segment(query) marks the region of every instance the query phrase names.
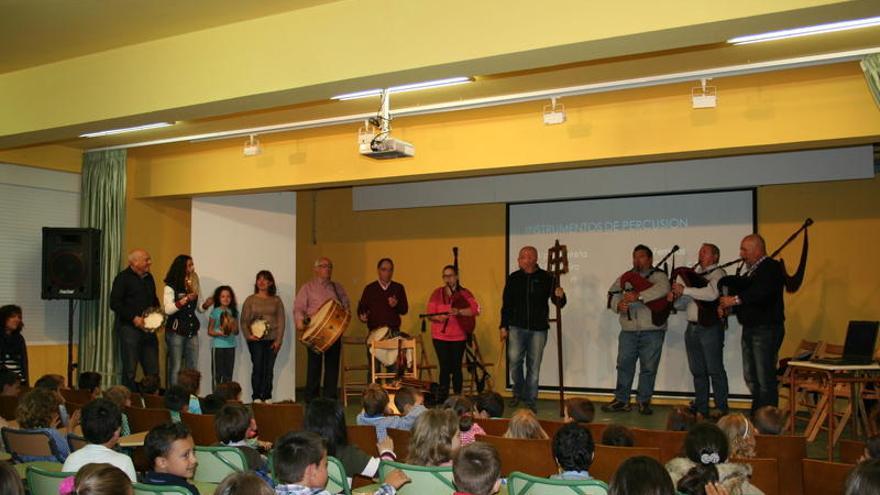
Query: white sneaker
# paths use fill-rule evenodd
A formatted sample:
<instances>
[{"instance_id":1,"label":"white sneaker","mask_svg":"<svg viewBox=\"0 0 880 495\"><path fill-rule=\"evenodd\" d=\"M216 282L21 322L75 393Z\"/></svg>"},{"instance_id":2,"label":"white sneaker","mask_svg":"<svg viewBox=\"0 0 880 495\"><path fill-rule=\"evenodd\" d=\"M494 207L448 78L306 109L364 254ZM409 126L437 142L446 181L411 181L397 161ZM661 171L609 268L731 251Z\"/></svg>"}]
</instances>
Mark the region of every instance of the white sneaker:
<instances>
[{"instance_id":1,"label":"white sneaker","mask_svg":"<svg viewBox=\"0 0 880 495\"><path fill-rule=\"evenodd\" d=\"M259 404L263 403L263 401L259 399L255 399L254 398L253 403L257 403Z\"/></svg>"},{"instance_id":2,"label":"white sneaker","mask_svg":"<svg viewBox=\"0 0 880 495\"><path fill-rule=\"evenodd\" d=\"M272 404L272 400L271 399L267 399L263 401L263 403L268 404Z\"/></svg>"}]
</instances>

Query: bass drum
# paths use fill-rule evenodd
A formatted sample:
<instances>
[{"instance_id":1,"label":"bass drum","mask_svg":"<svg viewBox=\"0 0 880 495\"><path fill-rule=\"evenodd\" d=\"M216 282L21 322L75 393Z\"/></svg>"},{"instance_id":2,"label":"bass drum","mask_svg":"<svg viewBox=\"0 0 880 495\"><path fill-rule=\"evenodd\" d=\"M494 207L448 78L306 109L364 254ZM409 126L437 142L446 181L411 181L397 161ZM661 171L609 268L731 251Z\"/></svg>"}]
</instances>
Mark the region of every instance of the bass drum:
<instances>
[{"instance_id":1,"label":"bass drum","mask_svg":"<svg viewBox=\"0 0 880 495\"><path fill-rule=\"evenodd\" d=\"M351 319L351 315L336 299L330 299L323 304L316 313L312 316L308 326L301 336L300 341L316 353L323 353L337 341L349 326Z\"/></svg>"}]
</instances>

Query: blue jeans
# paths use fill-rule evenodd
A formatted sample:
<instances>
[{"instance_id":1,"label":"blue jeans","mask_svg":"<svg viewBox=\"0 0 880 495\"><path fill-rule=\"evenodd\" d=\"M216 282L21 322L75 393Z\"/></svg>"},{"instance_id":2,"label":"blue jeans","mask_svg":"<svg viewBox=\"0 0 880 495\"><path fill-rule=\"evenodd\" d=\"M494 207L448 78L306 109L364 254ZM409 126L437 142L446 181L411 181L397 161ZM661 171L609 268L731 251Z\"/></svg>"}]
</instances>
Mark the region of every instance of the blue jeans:
<instances>
[{"instance_id":1,"label":"blue jeans","mask_svg":"<svg viewBox=\"0 0 880 495\"><path fill-rule=\"evenodd\" d=\"M709 414L709 406L710 384L715 396L715 404L718 409L725 413L729 410L728 401L728 381L723 359L724 340L725 336L724 331L720 323L712 326L704 326L694 323L688 323L685 335L685 343L689 368L693 376L695 396L694 409L705 416Z\"/></svg>"},{"instance_id":2,"label":"blue jeans","mask_svg":"<svg viewBox=\"0 0 880 495\"><path fill-rule=\"evenodd\" d=\"M198 369L198 335L187 338L166 330L165 337L167 349L167 380L168 386L177 384L177 374L181 370L182 366L187 369Z\"/></svg>"},{"instance_id":3,"label":"blue jeans","mask_svg":"<svg viewBox=\"0 0 880 495\"><path fill-rule=\"evenodd\" d=\"M617 375L617 383L615 393L615 400L628 404L635 375L636 362L638 361L640 366L637 399L638 403L650 403L653 394L655 381L666 331L662 330L652 330L648 331L621 331L618 340Z\"/></svg>"},{"instance_id":4,"label":"blue jeans","mask_svg":"<svg viewBox=\"0 0 880 495\"><path fill-rule=\"evenodd\" d=\"M785 331L783 325L761 325L752 327L743 327L742 336L742 353L744 378L752 396L752 414L761 407L768 405L778 406L778 387L776 372L778 357L778 352L784 338Z\"/></svg>"},{"instance_id":5,"label":"blue jeans","mask_svg":"<svg viewBox=\"0 0 880 495\"><path fill-rule=\"evenodd\" d=\"M547 338L547 331L534 331L510 325L507 343L507 350L508 366L512 375L513 389L514 396L529 405L534 405L538 394L539 373ZM525 364L526 369L524 374L523 368Z\"/></svg>"}]
</instances>

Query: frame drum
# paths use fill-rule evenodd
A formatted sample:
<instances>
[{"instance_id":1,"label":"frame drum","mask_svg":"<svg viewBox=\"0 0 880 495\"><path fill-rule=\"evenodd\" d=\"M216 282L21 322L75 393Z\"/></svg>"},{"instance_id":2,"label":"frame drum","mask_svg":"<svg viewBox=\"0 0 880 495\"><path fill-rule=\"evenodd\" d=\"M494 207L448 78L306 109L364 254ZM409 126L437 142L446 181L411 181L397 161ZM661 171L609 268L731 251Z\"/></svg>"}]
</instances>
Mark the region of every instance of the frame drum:
<instances>
[{"instance_id":1,"label":"frame drum","mask_svg":"<svg viewBox=\"0 0 880 495\"><path fill-rule=\"evenodd\" d=\"M335 343L348 327L352 315L335 299L328 299L311 318L308 326L299 340L316 353L323 353Z\"/></svg>"}]
</instances>

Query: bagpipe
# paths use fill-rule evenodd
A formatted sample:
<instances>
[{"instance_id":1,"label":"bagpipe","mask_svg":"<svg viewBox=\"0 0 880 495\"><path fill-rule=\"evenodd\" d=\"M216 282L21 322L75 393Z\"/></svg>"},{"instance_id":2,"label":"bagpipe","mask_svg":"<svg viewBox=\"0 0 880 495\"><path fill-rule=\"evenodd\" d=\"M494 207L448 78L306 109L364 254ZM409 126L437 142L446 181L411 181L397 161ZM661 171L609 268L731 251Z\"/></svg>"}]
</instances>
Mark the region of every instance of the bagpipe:
<instances>
[{"instance_id":1,"label":"bagpipe","mask_svg":"<svg viewBox=\"0 0 880 495\"><path fill-rule=\"evenodd\" d=\"M784 259L779 260L785 276L784 284L786 292L795 293L801 286L804 279L809 247L808 234L808 229L814 222L811 218L807 218L804 222L781 246L771 253L768 257L774 259L780 254L782 250L795 240L800 233L804 233L800 260L794 274L789 275L785 267ZM719 280L719 290L724 295L735 296L746 290L751 283L751 278L740 273L744 265L744 260L738 259L726 264L740 263L735 275L725 276Z\"/></svg>"},{"instance_id":2,"label":"bagpipe","mask_svg":"<svg viewBox=\"0 0 880 495\"><path fill-rule=\"evenodd\" d=\"M715 267L702 273L696 272L699 262L692 267L683 266L673 269L670 277L670 281L675 284L679 279L684 287L701 288L705 288L709 283L707 276L713 272L741 262L741 259L737 259ZM717 298L712 301L705 301L694 299L698 309L698 323L702 326L713 326L719 322L718 309L719 301Z\"/></svg>"},{"instance_id":3,"label":"bagpipe","mask_svg":"<svg viewBox=\"0 0 880 495\"><path fill-rule=\"evenodd\" d=\"M650 276L659 271L667 273L667 268L663 267L667 260L679 250L679 245L674 245L670 251L661 261L651 268L646 276L642 276L638 272L631 270L623 273L620 278L620 290L610 291L608 293L607 306L610 310L612 300L615 295L634 291L638 292L642 292L653 287L654 283L649 280ZM656 326L660 326L664 325L672 311L672 305L665 296L645 303L645 304L651 312L652 318L652 323ZM633 319L628 309L627 314L628 319Z\"/></svg>"}]
</instances>

